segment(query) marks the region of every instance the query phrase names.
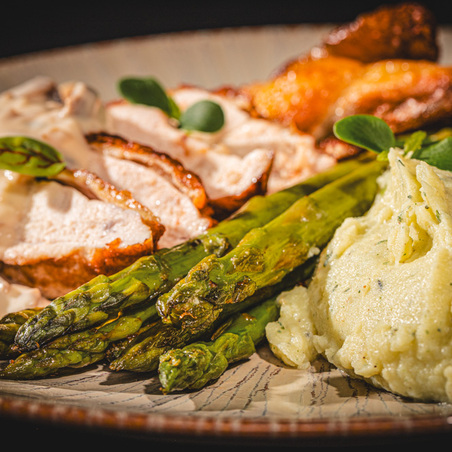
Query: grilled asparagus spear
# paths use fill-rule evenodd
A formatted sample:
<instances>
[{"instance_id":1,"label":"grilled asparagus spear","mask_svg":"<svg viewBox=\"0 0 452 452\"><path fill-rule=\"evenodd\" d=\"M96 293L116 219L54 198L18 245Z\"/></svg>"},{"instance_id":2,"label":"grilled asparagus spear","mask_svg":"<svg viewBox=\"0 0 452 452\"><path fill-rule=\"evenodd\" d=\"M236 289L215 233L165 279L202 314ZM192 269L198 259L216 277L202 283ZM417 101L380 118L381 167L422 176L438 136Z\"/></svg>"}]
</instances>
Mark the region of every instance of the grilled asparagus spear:
<instances>
[{"instance_id":1,"label":"grilled asparagus spear","mask_svg":"<svg viewBox=\"0 0 452 452\"><path fill-rule=\"evenodd\" d=\"M11 349L16 334L21 325L23 325L27 320L36 315L43 309L41 308L30 308L6 314L0 320L0 359L5 359L10 358L16 355Z\"/></svg>"},{"instance_id":2,"label":"grilled asparagus spear","mask_svg":"<svg viewBox=\"0 0 452 452\"><path fill-rule=\"evenodd\" d=\"M120 344L108 352L112 357L110 365L111 370L125 370L137 372L149 372L157 369L160 356L165 352L174 348L182 347L196 340L210 337L215 329L220 324L238 312L249 308L258 304L280 292L291 288L299 282L307 280L312 274L318 259L314 257L286 276L282 281L275 285L266 287L258 291L242 303L227 305L213 325L208 323L193 331L188 328L182 330L171 324L166 324L160 320L149 326L144 327L135 337L126 339Z\"/></svg>"},{"instance_id":3,"label":"grilled asparagus spear","mask_svg":"<svg viewBox=\"0 0 452 452\"><path fill-rule=\"evenodd\" d=\"M127 344L123 352L112 361L108 367L112 370L119 371L124 370L136 372L149 372L157 369L160 355L170 348L183 346L191 339L191 335L189 331L181 331L172 325L165 324L161 321L156 321L142 332L142 334L138 335L132 343Z\"/></svg>"},{"instance_id":4,"label":"grilled asparagus spear","mask_svg":"<svg viewBox=\"0 0 452 452\"><path fill-rule=\"evenodd\" d=\"M214 335L211 341L201 341L192 343L180 349L172 349L161 355L158 370L163 393L187 389L199 389L205 386L209 381L219 378L225 371L231 363L247 358L256 351L256 346L265 336L265 327L268 322L277 320L280 312L276 302L276 297L273 297L247 311L237 315L225 322Z\"/></svg>"},{"instance_id":5,"label":"grilled asparagus spear","mask_svg":"<svg viewBox=\"0 0 452 452\"><path fill-rule=\"evenodd\" d=\"M188 328L194 331L214 322L225 306L235 303L239 303L251 296L258 290L275 284L296 267L300 265L327 244L336 229L346 217L361 215L369 208L376 194L377 188L376 180L386 165L383 161L373 161L347 175L300 199L279 216L262 227L251 230L232 251L221 257L210 255L193 267L187 275L168 292L158 298L157 307L163 320L180 328Z\"/></svg>"},{"instance_id":6,"label":"grilled asparagus spear","mask_svg":"<svg viewBox=\"0 0 452 452\"><path fill-rule=\"evenodd\" d=\"M124 354L132 347L136 344L140 342L153 333L155 327L155 323L159 321L157 319L155 322L147 323L134 333L129 335L123 339L114 342L110 345L106 351L105 359L110 363L114 361Z\"/></svg>"},{"instance_id":7,"label":"grilled asparagus spear","mask_svg":"<svg viewBox=\"0 0 452 452\"><path fill-rule=\"evenodd\" d=\"M0 378L11 379L35 379L51 375L64 368L80 368L99 361L105 357L107 348L112 342L121 340L137 332L145 322L151 322L158 317L154 303L145 307L132 309L128 313L97 327L58 337L43 347L21 354L0 370Z\"/></svg>"},{"instance_id":8,"label":"grilled asparagus spear","mask_svg":"<svg viewBox=\"0 0 452 452\"><path fill-rule=\"evenodd\" d=\"M350 172L362 164L360 159L344 162L293 187L267 196L254 197L233 216L223 221L200 236L169 249L163 249L150 256L142 257L130 266L111 276L101 275L65 295L54 300L40 313L25 323L18 331L15 338L15 346L20 352L30 351L61 335L85 329L114 317L126 307L149 300L154 300L161 294L167 291L203 258L211 254L219 256L235 246L245 234L253 228L262 226L280 214L299 198Z\"/></svg>"}]
</instances>

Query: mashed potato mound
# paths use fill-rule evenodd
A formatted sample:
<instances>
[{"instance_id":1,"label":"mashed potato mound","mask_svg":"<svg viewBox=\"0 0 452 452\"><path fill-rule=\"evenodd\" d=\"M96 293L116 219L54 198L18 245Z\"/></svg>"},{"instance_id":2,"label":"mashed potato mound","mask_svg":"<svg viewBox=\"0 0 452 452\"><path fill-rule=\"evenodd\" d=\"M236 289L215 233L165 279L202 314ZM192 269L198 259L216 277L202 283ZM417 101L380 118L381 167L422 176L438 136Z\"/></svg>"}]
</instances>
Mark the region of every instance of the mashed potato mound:
<instances>
[{"instance_id":1,"label":"mashed potato mound","mask_svg":"<svg viewBox=\"0 0 452 452\"><path fill-rule=\"evenodd\" d=\"M374 385L403 396L425 401L452 402L452 177L452 172L440 170L420 161L406 158L400 150L394 149L389 152L389 168L380 179L381 190L369 212L362 217L346 219L324 251L309 288L299 287L280 296L281 312L279 320L268 325L267 337L274 353L288 365L304 368L319 354L323 355L329 362L353 376L364 379Z\"/></svg>"}]
</instances>

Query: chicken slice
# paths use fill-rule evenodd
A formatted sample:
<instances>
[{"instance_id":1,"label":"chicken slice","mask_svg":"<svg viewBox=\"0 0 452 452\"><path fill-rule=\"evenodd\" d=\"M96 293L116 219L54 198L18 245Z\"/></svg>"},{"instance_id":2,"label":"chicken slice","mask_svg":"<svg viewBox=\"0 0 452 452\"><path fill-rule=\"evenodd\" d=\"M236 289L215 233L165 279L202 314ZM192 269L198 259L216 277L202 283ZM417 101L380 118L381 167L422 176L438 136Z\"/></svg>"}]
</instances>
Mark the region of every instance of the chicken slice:
<instances>
[{"instance_id":1,"label":"chicken slice","mask_svg":"<svg viewBox=\"0 0 452 452\"><path fill-rule=\"evenodd\" d=\"M355 59L364 63L370 63L385 59L407 59L436 61L439 54L437 39L436 19L430 10L418 3L407 2L394 5L383 5L373 11L359 15L354 21L334 28L325 38L322 47L330 54Z\"/></svg>"},{"instance_id":2,"label":"chicken slice","mask_svg":"<svg viewBox=\"0 0 452 452\"><path fill-rule=\"evenodd\" d=\"M173 126L167 116L159 109L142 105L118 102L107 105L108 130L126 138L149 146L158 151L166 153L181 162L185 168L197 174L206 190L210 205L215 210L223 210L231 200L234 210L238 204L242 204L253 195L264 193L273 158L272 152L264 149L256 149L243 157L227 153L225 147L211 143L211 137L204 134L193 132L189 134L184 131Z\"/></svg>"},{"instance_id":3,"label":"chicken slice","mask_svg":"<svg viewBox=\"0 0 452 452\"><path fill-rule=\"evenodd\" d=\"M167 247L179 243L204 231L214 223L206 207L207 201L204 188L195 174L188 171L178 162L166 156L117 137L116 144L102 143L103 151L96 150L87 140L90 134L96 133L100 141L101 133L105 128L105 114L102 103L95 92L82 82L68 82L57 85L53 80L43 77L39 77L0 95L0 135L10 135L25 134L49 143L62 153L70 169L75 170L80 178L85 170L97 175L100 179L122 191L128 191L134 199L147 208L165 228L165 232L160 238L158 247Z\"/></svg>"},{"instance_id":4,"label":"chicken slice","mask_svg":"<svg viewBox=\"0 0 452 452\"><path fill-rule=\"evenodd\" d=\"M238 89L240 98L248 100L248 108L254 115L288 126L293 126L322 140L331 135L334 122L347 115L366 113L378 116L385 120L396 133L423 127L428 127L437 122L451 120L452 79L450 67L443 67L436 63L439 51L436 40L436 25L432 15L425 7L410 3L403 3L399 5L383 7L358 17L354 22L335 28L318 47L313 48L309 53L286 63L268 80L253 82Z\"/></svg>"},{"instance_id":5,"label":"chicken slice","mask_svg":"<svg viewBox=\"0 0 452 452\"><path fill-rule=\"evenodd\" d=\"M187 132L176 128L165 114L156 108L121 101L107 104L107 123L110 130L135 141L143 143L169 154L183 163L184 167L193 171L199 176L205 188L211 205L217 210L230 208L235 209L252 196L266 192L270 193L285 188L333 165L336 160L317 150L313 136L262 119L254 118L247 112L243 110L237 99L195 87L186 86L171 90L171 94L182 111L201 99L211 99L222 106L225 116L225 126L216 133Z\"/></svg>"},{"instance_id":6,"label":"chicken slice","mask_svg":"<svg viewBox=\"0 0 452 452\"><path fill-rule=\"evenodd\" d=\"M171 247L200 234L210 227L214 222L207 207L207 201L203 188L197 180L195 175L187 171L176 161L164 154L156 153L151 149L123 139L117 136L111 136L104 134L92 134L87 137L88 142L98 155L95 165L97 174L101 174L105 179L111 181L115 186L129 190L138 201L154 212L165 227L165 231L159 239L158 248Z\"/></svg>"},{"instance_id":7,"label":"chicken slice","mask_svg":"<svg viewBox=\"0 0 452 452\"><path fill-rule=\"evenodd\" d=\"M50 299L65 293L99 274L110 274L130 264L139 257L154 252L155 243L152 229L143 221L139 211L131 208L123 208L115 204L89 198L79 190L56 181L40 181L34 178L3 170L0 174L0 256L3 275L11 281L40 289L43 296ZM117 191L118 197L122 193Z\"/></svg>"},{"instance_id":8,"label":"chicken slice","mask_svg":"<svg viewBox=\"0 0 452 452\"><path fill-rule=\"evenodd\" d=\"M331 129L334 122L346 116L356 114L371 114L384 119L395 133L401 133L422 128L427 128L436 124L452 120L452 67L442 67L434 63L426 61L394 60L386 60L366 65L364 72L346 87L331 108L329 116L325 120L321 134Z\"/></svg>"}]
</instances>

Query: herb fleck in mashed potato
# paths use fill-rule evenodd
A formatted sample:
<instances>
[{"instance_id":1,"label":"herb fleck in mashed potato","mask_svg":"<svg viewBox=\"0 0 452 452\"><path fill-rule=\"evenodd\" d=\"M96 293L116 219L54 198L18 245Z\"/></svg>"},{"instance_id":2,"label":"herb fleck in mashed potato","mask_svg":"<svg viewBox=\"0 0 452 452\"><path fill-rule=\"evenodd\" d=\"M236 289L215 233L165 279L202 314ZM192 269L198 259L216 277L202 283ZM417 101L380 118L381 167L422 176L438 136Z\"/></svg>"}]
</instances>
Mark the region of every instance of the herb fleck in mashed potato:
<instances>
[{"instance_id":1,"label":"herb fleck in mashed potato","mask_svg":"<svg viewBox=\"0 0 452 452\"><path fill-rule=\"evenodd\" d=\"M362 378L376 386L404 396L427 401L452 402L452 173L435 168L424 162L404 157L400 150L394 149L389 152L389 169L380 178L381 191L366 216L346 220L323 252L314 276L308 288L298 287L280 296L281 312L279 320L268 325L266 333L271 347L275 354L287 364L301 368L307 367L319 353L339 368L356 377Z\"/></svg>"}]
</instances>

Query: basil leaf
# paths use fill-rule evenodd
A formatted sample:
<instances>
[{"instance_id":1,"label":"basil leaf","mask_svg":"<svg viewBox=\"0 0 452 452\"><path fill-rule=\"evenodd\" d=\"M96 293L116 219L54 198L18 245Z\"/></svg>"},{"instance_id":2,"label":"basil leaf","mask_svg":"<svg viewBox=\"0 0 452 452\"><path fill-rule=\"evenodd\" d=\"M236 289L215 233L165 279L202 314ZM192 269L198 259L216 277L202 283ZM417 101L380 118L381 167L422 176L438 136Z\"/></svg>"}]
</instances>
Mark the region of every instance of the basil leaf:
<instances>
[{"instance_id":1,"label":"basil leaf","mask_svg":"<svg viewBox=\"0 0 452 452\"><path fill-rule=\"evenodd\" d=\"M215 132L222 128L225 120L223 111L220 105L210 100L202 100L193 104L182 113L179 120L181 128L188 130L195 130L205 132Z\"/></svg>"},{"instance_id":2,"label":"basil leaf","mask_svg":"<svg viewBox=\"0 0 452 452\"><path fill-rule=\"evenodd\" d=\"M452 137L447 137L438 142L423 148L418 149L413 153L411 158L422 160L433 166L434 166L440 169L452 171Z\"/></svg>"},{"instance_id":3,"label":"basil leaf","mask_svg":"<svg viewBox=\"0 0 452 452\"><path fill-rule=\"evenodd\" d=\"M370 151L379 153L383 151L386 151L395 146L396 142L395 137L392 131L385 121L372 115L354 115L343 118L334 124L333 131L336 137L344 141Z\"/></svg>"},{"instance_id":4,"label":"basil leaf","mask_svg":"<svg viewBox=\"0 0 452 452\"><path fill-rule=\"evenodd\" d=\"M38 140L23 136L9 136L0 138L0 168L35 177L51 177L61 172L66 166L60 153L52 147Z\"/></svg>"},{"instance_id":5,"label":"basil leaf","mask_svg":"<svg viewBox=\"0 0 452 452\"><path fill-rule=\"evenodd\" d=\"M118 85L118 89L121 95L130 102L156 107L167 113L171 117L178 117L178 108L172 100L168 96L163 88L158 81L153 78L124 78L119 80Z\"/></svg>"}]
</instances>

